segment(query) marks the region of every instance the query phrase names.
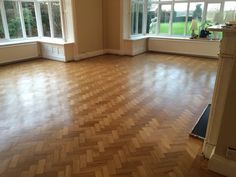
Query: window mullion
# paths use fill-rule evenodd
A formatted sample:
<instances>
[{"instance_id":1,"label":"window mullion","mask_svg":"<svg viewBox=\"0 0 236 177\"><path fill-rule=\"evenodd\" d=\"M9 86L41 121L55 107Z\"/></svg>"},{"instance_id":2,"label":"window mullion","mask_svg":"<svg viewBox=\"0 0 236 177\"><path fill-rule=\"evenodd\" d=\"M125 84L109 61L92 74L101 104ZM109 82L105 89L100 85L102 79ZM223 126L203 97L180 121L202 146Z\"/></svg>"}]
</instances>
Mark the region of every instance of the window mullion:
<instances>
[{"instance_id":1,"label":"window mullion","mask_svg":"<svg viewBox=\"0 0 236 177\"><path fill-rule=\"evenodd\" d=\"M169 28L170 26L169 31L169 35L172 35L173 19L174 6L174 2L172 0L171 6L171 10L169 22Z\"/></svg>"},{"instance_id":2,"label":"window mullion","mask_svg":"<svg viewBox=\"0 0 236 177\"><path fill-rule=\"evenodd\" d=\"M205 24L206 22L206 17L207 13L208 3L205 2L203 14L202 24Z\"/></svg>"},{"instance_id":3,"label":"window mullion","mask_svg":"<svg viewBox=\"0 0 236 177\"><path fill-rule=\"evenodd\" d=\"M148 1L144 0L143 9L143 22L142 26L143 24L142 28L143 26L142 33L142 34L146 34L147 32L147 2Z\"/></svg>"},{"instance_id":4,"label":"window mullion","mask_svg":"<svg viewBox=\"0 0 236 177\"><path fill-rule=\"evenodd\" d=\"M6 39L10 39L10 36L8 26L6 15L6 13L4 3L3 1L0 1L1 14L2 18L3 25L5 37Z\"/></svg>"},{"instance_id":5,"label":"window mullion","mask_svg":"<svg viewBox=\"0 0 236 177\"><path fill-rule=\"evenodd\" d=\"M65 16L64 11L64 7L65 9L63 2L63 0L60 0L60 11L61 23L62 37L64 41L66 40L65 33L65 27L64 29L65 25L65 19L64 14Z\"/></svg>"},{"instance_id":6,"label":"window mullion","mask_svg":"<svg viewBox=\"0 0 236 177\"><path fill-rule=\"evenodd\" d=\"M37 27L38 35L40 38L43 37L43 33L42 22L41 15L40 6L39 2L35 2L34 4L35 10L36 19Z\"/></svg>"},{"instance_id":7,"label":"window mullion","mask_svg":"<svg viewBox=\"0 0 236 177\"><path fill-rule=\"evenodd\" d=\"M55 35L54 34L53 18L52 14L53 16L52 11L52 6L50 1L48 4L49 21L50 27L51 36L53 39Z\"/></svg>"},{"instance_id":8,"label":"window mullion","mask_svg":"<svg viewBox=\"0 0 236 177\"><path fill-rule=\"evenodd\" d=\"M161 8L160 10L161 6L159 2L158 6L157 19L157 34L161 33L160 32L160 24L161 20L160 15L161 17Z\"/></svg>"},{"instance_id":9,"label":"window mullion","mask_svg":"<svg viewBox=\"0 0 236 177\"><path fill-rule=\"evenodd\" d=\"M220 15L224 16L224 10L225 2L221 2L220 12L222 14ZM222 24L224 21L223 17L222 17L222 21L223 19Z\"/></svg>"},{"instance_id":10,"label":"window mullion","mask_svg":"<svg viewBox=\"0 0 236 177\"><path fill-rule=\"evenodd\" d=\"M139 3L136 3L136 8L135 6L136 10L136 23L135 34L138 34L139 18Z\"/></svg>"},{"instance_id":11,"label":"window mullion","mask_svg":"<svg viewBox=\"0 0 236 177\"><path fill-rule=\"evenodd\" d=\"M190 2L188 2L187 8L187 12L186 16L185 23L184 36L186 36L188 32L188 24L189 14Z\"/></svg>"},{"instance_id":12,"label":"window mullion","mask_svg":"<svg viewBox=\"0 0 236 177\"><path fill-rule=\"evenodd\" d=\"M23 38L27 38L25 26L24 18L22 5L20 1L18 1L19 12L20 16L21 26L23 34Z\"/></svg>"}]
</instances>

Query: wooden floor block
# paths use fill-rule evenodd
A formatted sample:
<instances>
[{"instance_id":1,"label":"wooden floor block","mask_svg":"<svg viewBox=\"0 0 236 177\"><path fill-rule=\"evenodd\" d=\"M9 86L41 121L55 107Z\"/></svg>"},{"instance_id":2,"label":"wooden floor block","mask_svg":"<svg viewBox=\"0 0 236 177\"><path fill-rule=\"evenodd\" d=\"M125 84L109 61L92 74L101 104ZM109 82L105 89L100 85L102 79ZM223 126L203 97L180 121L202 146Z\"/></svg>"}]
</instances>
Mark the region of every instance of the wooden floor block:
<instances>
[{"instance_id":1,"label":"wooden floor block","mask_svg":"<svg viewBox=\"0 0 236 177\"><path fill-rule=\"evenodd\" d=\"M63 63L41 59L27 62L0 66L0 177L191 177L209 177L214 174L202 168L196 160L202 147L202 143L188 135L204 108L211 100L216 76L217 60L174 55L148 53L134 57L106 55L77 62Z\"/></svg>"}]
</instances>

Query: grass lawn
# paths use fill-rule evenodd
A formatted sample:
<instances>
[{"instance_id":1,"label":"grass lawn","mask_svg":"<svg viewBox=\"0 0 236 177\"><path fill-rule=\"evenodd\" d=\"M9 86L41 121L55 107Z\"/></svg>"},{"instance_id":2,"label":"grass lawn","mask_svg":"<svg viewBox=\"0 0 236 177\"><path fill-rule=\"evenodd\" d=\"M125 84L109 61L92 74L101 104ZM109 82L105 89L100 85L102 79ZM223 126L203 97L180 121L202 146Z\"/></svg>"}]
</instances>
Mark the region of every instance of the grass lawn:
<instances>
[{"instance_id":1,"label":"grass lawn","mask_svg":"<svg viewBox=\"0 0 236 177\"><path fill-rule=\"evenodd\" d=\"M172 35L182 35L184 34L185 26L185 22L173 22L172 31ZM161 23L160 26L160 34L168 34L169 30L169 23ZM156 25L157 25L156 23L154 24L150 27L150 34L156 34L156 29L157 29ZM188 22L187 34L191 35L190 25L191 27L191 22ZM198 31L195 32L198 33Z\"/></svg>"},{"instance_id":2,"label":"grass lawn","mask_svg":"<svg viewBox=\"0 0 236 177\"><path fill-rule=\"evenodd\" d=\"M184 35L185 26L185 22L173 22L172 31L172 35ZM160 26L160 34L168 34L169 32L169 23L161 23ZM150 30L149 33L152 34L156 34L157 32L157 23L155 23L150 26ZM190 36L192 32L190 29L191 25L192 22L188 22L187 25L187 30L186 34ZM218 33L218 38L221 39L222 39L222 33ZM198 34L201 32L198 30L196 30L195 33ZM200 28L201 23L199 21L198 25ZM212 35L211 33L210 38L213 38L213 34Z\"/></svg>"}]
</instances>

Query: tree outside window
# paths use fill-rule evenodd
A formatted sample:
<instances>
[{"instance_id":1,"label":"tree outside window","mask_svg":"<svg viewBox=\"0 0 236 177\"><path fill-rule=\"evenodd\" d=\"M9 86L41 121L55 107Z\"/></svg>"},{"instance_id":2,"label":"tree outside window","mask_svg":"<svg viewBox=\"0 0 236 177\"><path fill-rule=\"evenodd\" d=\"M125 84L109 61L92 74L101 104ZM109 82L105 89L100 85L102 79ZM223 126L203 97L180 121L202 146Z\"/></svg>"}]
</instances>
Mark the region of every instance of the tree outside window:
<instances>
[{"instance_id":1,"label":"tree outside window","mask_svg":"<svg viewBox=\"0 0 236 177\"><path fill-rule=\"evenodd\" d=\"M21 23L19 11L19 7L17 2L11 1L4 1L4 3L7 19L8 26L10 38L21 38L23 37Z\"/></svg>"},{"instance_id":2,"label":"tree outside window","mask_svg":"<svg viewBox=\"0 0 236 177\"><path fill-rule=\"evenodd\" d=\"M37 25L35 13L34 4L33 2L22 2L22 5L24 18L26 33L27 37L33 37L38 36Z\"/></svg>"}]
</instances>

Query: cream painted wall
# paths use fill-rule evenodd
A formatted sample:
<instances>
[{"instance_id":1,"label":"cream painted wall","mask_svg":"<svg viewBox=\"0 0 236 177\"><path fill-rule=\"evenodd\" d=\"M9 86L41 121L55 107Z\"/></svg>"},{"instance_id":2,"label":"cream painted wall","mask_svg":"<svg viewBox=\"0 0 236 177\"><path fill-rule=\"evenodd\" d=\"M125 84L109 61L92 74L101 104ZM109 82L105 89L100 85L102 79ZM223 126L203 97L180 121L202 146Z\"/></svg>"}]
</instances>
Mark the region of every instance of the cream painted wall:
<instances>
[{"instance_id":1,"label":"cream painted wall","mask_svg":"<svg viewBox=\"0 0 236 177\"><path fill-rule=\"evenodd\" d=\"M0 64L14 62L29 59L35 58L39 56L40 55L40 51L38 47L38 43L36 42L28 42L30 43L18 44L4 46L0 46Z\"/></svg>"},{"instance_id":2,"label":"cream painted wall","mask_svg":"<svg viewBox=\"0 0 236 177\"><path fill-rule=\"evenodd\" d=\"M119 50L120 48L120 33L121 35L120 26L121 28L120 21L120 0L103 0L103 24L104 48L107 49Z\"/></svg>"},{"instance_id":3,"label":"cream painted wall","mask_svg":"<svg viewBox=\"0 0 236 177\"><path fill-rule=\"evenodd\" d=\"M74 7L76 17L75 21L76 25L76 40L75 40L78 46L78 49L79 55L84 53L97 51L102 50L103 50L103 27L102 4L102 0L75 0L75 9Z\"/></svg>"}]
</instances>

